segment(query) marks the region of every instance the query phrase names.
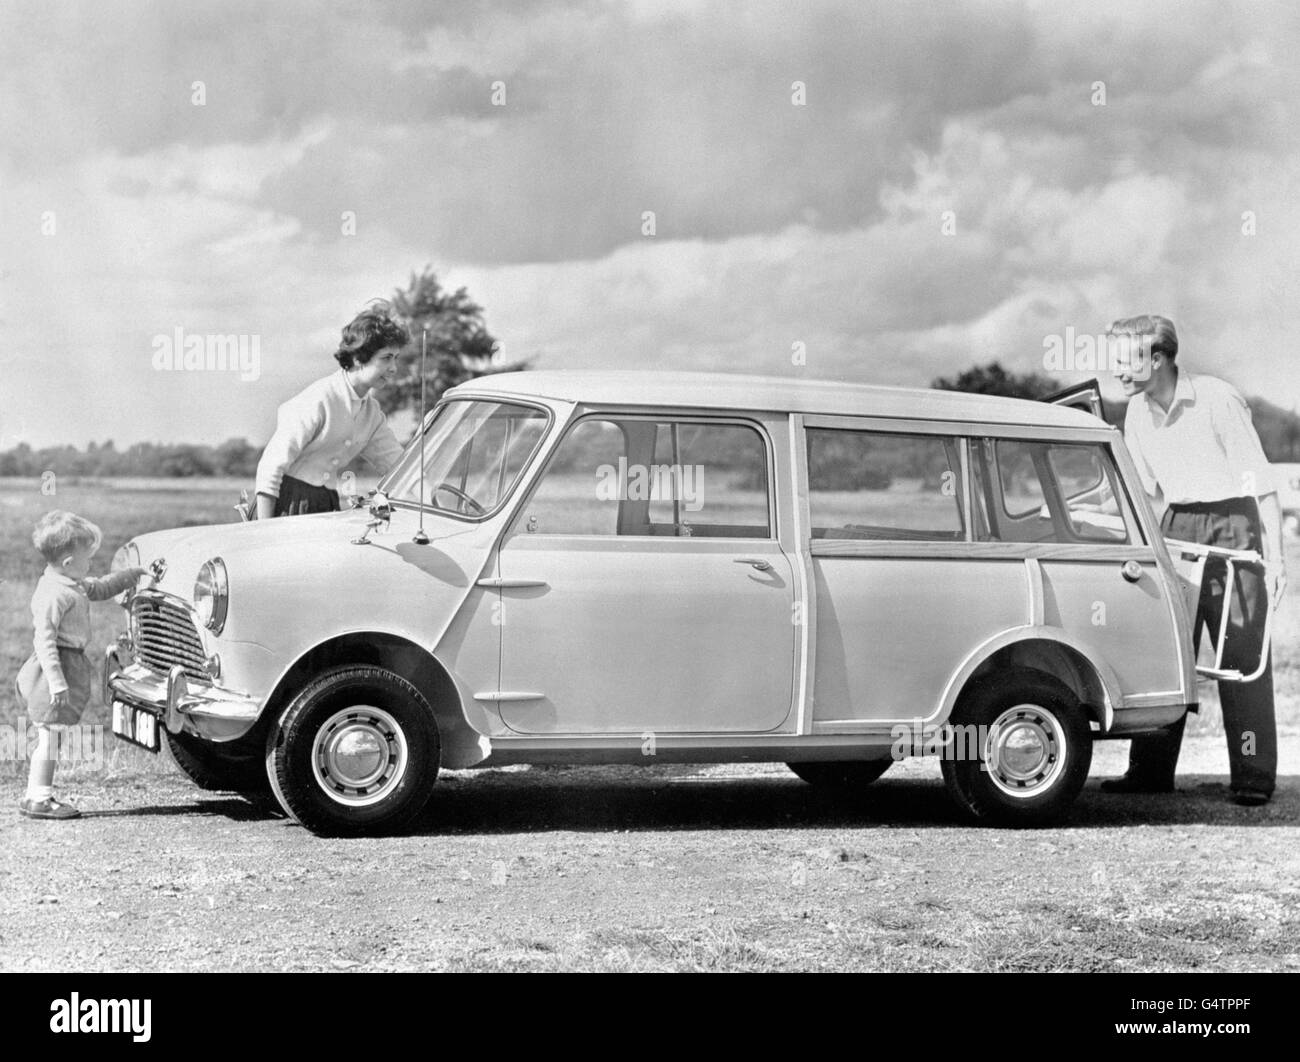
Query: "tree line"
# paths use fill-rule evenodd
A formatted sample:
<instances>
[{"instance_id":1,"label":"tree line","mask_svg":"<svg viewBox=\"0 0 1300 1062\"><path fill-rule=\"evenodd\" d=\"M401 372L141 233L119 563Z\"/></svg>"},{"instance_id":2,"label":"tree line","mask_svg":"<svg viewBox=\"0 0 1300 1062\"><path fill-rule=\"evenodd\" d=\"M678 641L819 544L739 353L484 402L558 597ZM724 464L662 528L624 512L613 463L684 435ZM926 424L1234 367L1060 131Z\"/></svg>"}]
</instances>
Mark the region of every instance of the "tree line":
<instances>
[{"instance_id":1,"label":"tree line","mask_svg":"<svg viewBox=\"0 0 1300 1062\"><path fill-rule=\"evenodd\" d=\"M67 476L175 478L213 476L253 478L262 449L238 437L215 446L195 444L138 443L119 450L111 439L101 444L92 442L83 450L68 445L34 449L24 442L0 454L0 476L39 477L48 471Z\"/></svg>"}]
</instances>

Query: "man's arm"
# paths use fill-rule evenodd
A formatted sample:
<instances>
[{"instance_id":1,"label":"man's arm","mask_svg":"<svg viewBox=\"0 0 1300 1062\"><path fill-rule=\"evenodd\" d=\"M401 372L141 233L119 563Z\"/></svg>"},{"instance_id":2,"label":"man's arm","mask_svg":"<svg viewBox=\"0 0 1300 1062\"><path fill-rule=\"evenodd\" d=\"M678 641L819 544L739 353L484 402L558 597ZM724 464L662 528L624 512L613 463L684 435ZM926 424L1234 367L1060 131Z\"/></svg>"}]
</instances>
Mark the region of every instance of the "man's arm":
<instances>
[{"instance_id":1,"label":"man's arm","mask_svg":"<svg viewBox=\"0 0 1300 1062\"><path fill-rule=\"evenodd\" d=\"M1278 492L1272 491L1257 498L1260 514L1265 561L1268 566L1272 582L1271 597L1273 608L1279 607L1286 588L1285 556L1282 532L1282 512Z\"/></svg>"},{"instance_id":2,"label":"man's arm","mask_svg":"<svg viewBox=\"0 0 1300 1062\"><path fill-rule=\"evenodd\" d=\"M1214 404L1215 425L1228 460L1241 476L1242 494L1254 496L1257 500L1261 524L1261 544L1270 584L1270 594L1274 609L1279 605L1286 586L1285 555L1283 548L1281 506L1272 471L1253 424L1249 406L1237 390L1225 384L1226 401Z\"/></svg>"}]
</instances>

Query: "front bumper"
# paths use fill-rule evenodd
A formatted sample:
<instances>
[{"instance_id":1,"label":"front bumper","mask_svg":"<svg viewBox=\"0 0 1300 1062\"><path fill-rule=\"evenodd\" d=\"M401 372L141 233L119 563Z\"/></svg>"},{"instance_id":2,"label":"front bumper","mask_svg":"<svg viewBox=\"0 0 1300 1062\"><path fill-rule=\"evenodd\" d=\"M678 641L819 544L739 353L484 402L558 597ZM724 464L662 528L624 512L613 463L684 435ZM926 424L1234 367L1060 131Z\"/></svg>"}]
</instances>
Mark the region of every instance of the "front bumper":
<instances>
[{"instance_id":1,"label":"front bumper","mask_svg":"<svg viewBox=\"0 0 1300 1062\"><path fill-rule=\"evenodd\" d=\"M262 705L255 699L220 687L191 683L181 666L175 665L165 676L132 660L127 645L119 642L107 646L103 668L103 690L105 705L117 699L157 715L170 733L180 733L189 724L192 730L212 740L232 740L247 731L260 715Z\"/></svg>"}]
</instances>

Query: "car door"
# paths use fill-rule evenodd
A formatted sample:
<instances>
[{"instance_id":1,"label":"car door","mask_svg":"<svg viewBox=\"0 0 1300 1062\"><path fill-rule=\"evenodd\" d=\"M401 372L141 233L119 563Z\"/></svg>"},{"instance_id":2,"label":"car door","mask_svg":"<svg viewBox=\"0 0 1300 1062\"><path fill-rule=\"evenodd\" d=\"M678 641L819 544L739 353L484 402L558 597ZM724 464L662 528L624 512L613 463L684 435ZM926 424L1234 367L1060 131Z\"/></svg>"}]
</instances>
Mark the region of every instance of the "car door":
<instances>
[{"instance_id":1,"label":"car door","mask_svg":"<svg viewBox=\"0 0 1300 1062\"><path fill-rule=\"evenodd\" d=\"M777 541L772 454L762 424L744 419L602 413L585 416L571 425L512 522L499 549L502 648L499 710L506 727L523 735L766 732L781 726L791 712L797 627L793 621L793 567Z\"/></svg>"},{"instance_id":2,"label":"car door","mask_svg":"<svg viewBox=\"0 0 1300 1062\"><path fill-rule=\"evenodd\" d=\"M1183 595L1189 617L1196 615L1204 566L1201 557L1171 547L1169 552ZM1108 423L1098 381L1093 379L1069 387L1044 397L1041 401L1077 409L1093 414L1103 421Z\"/></svg>"},{"instance_id":3,"label":"car door","mask_svg":"<svg viewBox=\"0 0 1300 1062\"><path fill-rule=\"evenodd\" d=\"M1100 390L1099 382L1095 378L1058 391L1044 397L1040 401L1066 406L1090 413L1107 422L1104 404Z\"/></svg>"}]
</instances>

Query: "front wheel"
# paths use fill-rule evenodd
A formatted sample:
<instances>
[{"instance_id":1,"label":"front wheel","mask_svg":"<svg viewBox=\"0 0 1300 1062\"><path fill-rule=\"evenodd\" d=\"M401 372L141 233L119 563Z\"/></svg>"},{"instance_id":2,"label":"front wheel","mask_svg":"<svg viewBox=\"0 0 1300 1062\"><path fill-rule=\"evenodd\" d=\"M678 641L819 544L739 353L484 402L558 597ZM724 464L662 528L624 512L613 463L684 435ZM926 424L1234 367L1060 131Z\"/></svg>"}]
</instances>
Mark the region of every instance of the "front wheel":
<instances>
[{"instance_id":1,"label":"front wheel","mask_svg":"<svg viewBox=\"0 0 1300 1062\"><path fill-rule=\"evenodd\" d=\"M963 694L951 717L952 734L940 764L949 792L963 810L976 819L1007 825L1033 826L1056 820L1075 799L1085 783L1091 763L1092 737L1087 715L1071 691L1049 673L1021 667L1000 673Z\"/></svg>"},{"instance_id":2,"label":"front wheel","mask_svg":"<svg viewBox=\"0 0 1300 1062\"><path fill-rule=\"evenodd\" d=\"M410 822L428 804L440 763L440 741L432 710L422 694L409 681L384 668L357 665L327 671L299 692L268 736L265 767L274 790L285 811L314 833L329 836L375 835L396 831Z\"/></svg>"}]
</instances>

